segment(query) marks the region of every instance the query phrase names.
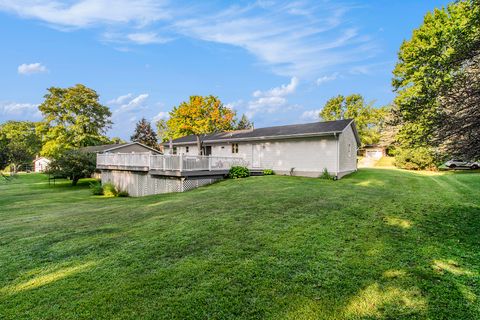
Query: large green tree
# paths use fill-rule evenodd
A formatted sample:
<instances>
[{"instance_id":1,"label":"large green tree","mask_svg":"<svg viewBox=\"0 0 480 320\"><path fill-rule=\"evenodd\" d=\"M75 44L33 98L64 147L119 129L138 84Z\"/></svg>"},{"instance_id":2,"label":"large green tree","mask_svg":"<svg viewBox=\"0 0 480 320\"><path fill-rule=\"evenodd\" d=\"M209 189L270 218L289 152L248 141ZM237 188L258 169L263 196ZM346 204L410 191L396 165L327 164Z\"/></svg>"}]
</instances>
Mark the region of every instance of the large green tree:
<instances>
[{"instance_id":1,"label":"large green tree","mask_svg":"<svg viewBox=\"0 0 480 320\"><path fill-rule=\"evenodd\" d=\"M478 87L478 59L480 52L480 0L465 0L451 3L445 8L435 10L426 14L422 25L414 31L411 38L403 43L398 54L398 61L394 70L393 86L396 93L395 104L397 108L396 119L401 128L397 138L404 147L409 148L422 146L439 147L445 146L446 152L459 154L466 153L473 157L470 146L480 145L480 117L478 110L480 91ZM480 158L480 146L474 153ZM460 139L463 143L457 143Z\"/></svg>"},{"instance_id":2,"label":"large green tree","mask_svg":"<svg viewBox=\"0 0 480 320\"><path fill-rule=\"evenodd\" d=\"M68 177L72 181L72 185L75 186L80 179L90 177L94 172L96 168L96 155L92 153L87 153L76 150L69 150L56 155L49 165L47 172L54 175Z\"/></svg>"},{"instance_id":3,"label":"large green tree","mask_svg":"<svg viewBox=\"0 0 480 320\"><path fill-rule=\"evenodd\" d=\"M347 96L340 95L333 97L326 102L319 115L321 119L327 121L345 119L354 119L360 137L363 145L379 143L383 121L388 111L387 107L375 108L372 103L366 103L363 97L359 94L352 94Z\"/></svg>"},{"instance_id":4,"label":"large green tree","mask_svg":"<svg viewBox=\"0 0 480 320\"><path fill-rule=\"evenodd\" d=\"M197 139L197 146L199 154L201 153L203 139L206 134L234 129L234 124L235 112L227 107L216 97L211 96L191 96L189 101L183 102L169 113L170 117L167 123L169 133L168 136L174 139L180 137L188 135L195 135Z\"/></svg>"},{"instance_id":5,"label":"large green tree","mask_svg":"<svg viewBox=\"0 0 480 320\"><path fill-rule=\"evenodd\" d=\"M38 131L42 134L43 146L41 151L44 156L54 156L59 154L66 150L74 149L86 146L108 143L108 139L105 135L106 131L111 125L110 119L111 115L110 109L99 102L99 96L96 91L80 84L71 87L67 88L50 87L44 101L39 107L44 119L38 127Z\"/></svg>"},{"instance_id":6,"label":"large green tree","mask_svg":"<svg viewBox=\"0 0 480 320\"><path fill-rule=\"evenodd\" d=\"M8 164L12 165L15 172L20 165L30 165L35 157L39 152L41 148L41 141L39 137L36 133L36 125L34 122L26 121L8 121L0 126L0 140L4 141L0 143L4 144L4 150L5 154L1 158L7 158Z\"/></svg>"},{"instance_id":7,"label":"large green tree","mask_svg":"<svg viewBox=\"0 0 480 320\"><path fill-rule=\"evenodd\" d=\"M156 134L151 125L151 123L144 118L137 122L135 130L131 137L131 141L138 142L155 149L158 149L158 142Z\"/></svg>"}]
</instances>

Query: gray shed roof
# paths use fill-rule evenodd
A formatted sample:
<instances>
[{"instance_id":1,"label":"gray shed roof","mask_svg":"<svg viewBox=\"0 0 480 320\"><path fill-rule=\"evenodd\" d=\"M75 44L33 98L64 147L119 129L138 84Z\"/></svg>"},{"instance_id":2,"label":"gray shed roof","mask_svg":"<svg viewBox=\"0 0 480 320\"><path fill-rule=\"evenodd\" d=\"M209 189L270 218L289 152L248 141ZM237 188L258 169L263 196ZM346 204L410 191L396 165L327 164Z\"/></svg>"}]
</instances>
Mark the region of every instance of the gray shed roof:
<instances>
[{"instance_id":1,"label":"gray shed roof","mask_svg":"<svg viewBox=\"0 0 480 320\"><path fill-rule=\"evenodd\" d=\"M127 145L127 143L123 143L119 144L109 144L105 145L89 146L80 148L79 150L83 152L90 153L101 153L111 149L114 149L123 146Z\"/></svg>"},{"instance_id":2,"label":"gray shed roof","mask_svg":"<svg viewBox=\"0 0 480 320\"><path fill-rule=\"evenodd\" d=\"M340 120L310 123L269 127L247 130L231 131L204 135L203 142L218 142L236 140L244 141L283 138L303 137L308 136L333 135L342 132L345 128L351 124L355 133L358 144L360 142L355 125L352 119L343 119L345 120ZM196 142L196 136L190 135L173 140L173 145L190 144ZM165 147L170 143L164 143Z\"/></svg>"},{"instance_id":3,"label":"gray shed roof","mask_svg":"<svg viewBox=\"0 0 480 320\"><path fill-rule=\"evenodd\" d=\"M102 153L106 152L113 151L120 148L132 145L138 145L143 147L144 148L156 153L161 153L161 152L145 145L138 142L129 142L131 143L110 144L105 145L91 146L83 147L79 149L81 152L90 153Z\"/></svg>"}]
</instances>

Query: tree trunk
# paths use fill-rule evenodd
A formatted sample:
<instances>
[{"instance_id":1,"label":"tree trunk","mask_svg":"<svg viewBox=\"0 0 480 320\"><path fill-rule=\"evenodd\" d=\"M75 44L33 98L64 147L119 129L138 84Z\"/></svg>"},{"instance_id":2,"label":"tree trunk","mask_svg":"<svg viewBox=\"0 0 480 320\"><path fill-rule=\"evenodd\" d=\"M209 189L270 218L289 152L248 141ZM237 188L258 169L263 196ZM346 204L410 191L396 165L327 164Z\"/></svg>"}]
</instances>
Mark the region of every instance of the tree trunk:
<instances>
[{"instance_id":1,"label":"tree trunk","mask_svg":"<svg viewBox=\"0 0 480 320\"><path fill-rule=\"evenodd\" d=\"M71 180L72 182L72 186L76 186L78 181L79 181L79 177L73 176L72 176Z\"/></svg>"},{"instance_id":2,"label":"tree trunk","mask_svg":"<svg viewBox=\"0 0 480 320\"><path fill-rule=\"evenodd\" d=\"M198 135L196 135L197 145L198 155L202 155L201 144L200 136Z\"/></svg>"}]
</instances>

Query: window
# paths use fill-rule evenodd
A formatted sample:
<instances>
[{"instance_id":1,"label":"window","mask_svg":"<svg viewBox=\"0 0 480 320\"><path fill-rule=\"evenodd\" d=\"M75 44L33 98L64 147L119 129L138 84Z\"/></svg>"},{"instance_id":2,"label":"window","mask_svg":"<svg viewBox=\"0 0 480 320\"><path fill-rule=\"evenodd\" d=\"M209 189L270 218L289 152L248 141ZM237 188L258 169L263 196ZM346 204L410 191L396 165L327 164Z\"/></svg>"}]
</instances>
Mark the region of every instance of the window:
<instances>
[{"instance_id":1,"label":"window","mask_svg":"<svg viewBox=\"0 0 480 320\"><path fill-rule=\"evenodd\" d=\"M173 148L173 154L176 155L177 153L177 148L175 145Z\"/></svg>"},{"instance_id":2,"label":"window","mask_svg":"<svg viewBox=\"0 0 480 320\"><path fill-rule=\"evenodd\" d=\"M189 153L189 146L186 146L186 153Z\"/></svg>"},{"instance_id":3,"label":"window","mask_svg":"<svg viewBox=\"0 0 480 320\"><path fill-rule=\"evenodd\" d=\"M235 144L232 144L232 153L238 153L239 148L237 143L233 143Z\"/></svg>"},{"instance_id":4,"label":"window","mask_svg":"<svg viewBox=\"0 0 480 320\"><path fill-rule=\"evenodd\" d=\"M351 157L352 155L352 148L351 144L348 144L348 156Z\"/></svg>"}]
</instances>

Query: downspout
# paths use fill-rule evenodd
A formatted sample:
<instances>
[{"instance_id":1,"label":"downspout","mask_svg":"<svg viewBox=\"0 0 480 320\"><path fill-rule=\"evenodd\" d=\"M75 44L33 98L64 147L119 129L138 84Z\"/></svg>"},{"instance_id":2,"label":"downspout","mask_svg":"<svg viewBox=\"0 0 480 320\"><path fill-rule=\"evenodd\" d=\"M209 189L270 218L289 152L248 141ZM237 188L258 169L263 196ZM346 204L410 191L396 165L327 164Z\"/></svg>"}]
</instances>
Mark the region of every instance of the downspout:
<instances>
[{"instance_id":1,"label":"downspout","mask_svg":"<svg viewBox=\"0 0 480 320\"><path fill-rule=\"evenodd\" d=\"M339 167L339 135L336 134L338 133L334 133L334 135L336 139L336 175L335 173L336 179L338 179Z\"/></svg>"}]
</instances>

